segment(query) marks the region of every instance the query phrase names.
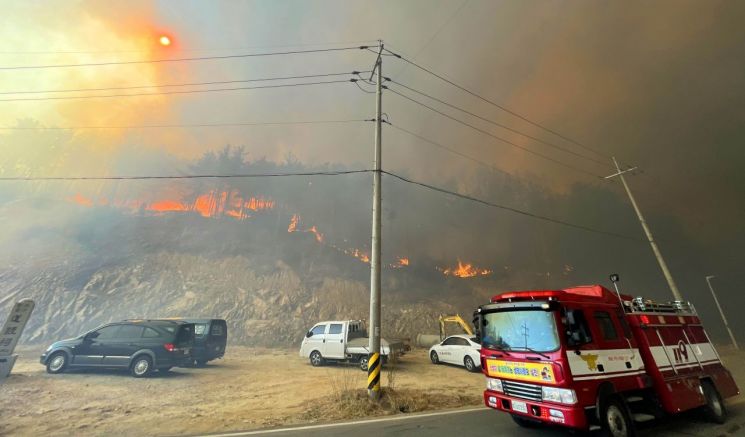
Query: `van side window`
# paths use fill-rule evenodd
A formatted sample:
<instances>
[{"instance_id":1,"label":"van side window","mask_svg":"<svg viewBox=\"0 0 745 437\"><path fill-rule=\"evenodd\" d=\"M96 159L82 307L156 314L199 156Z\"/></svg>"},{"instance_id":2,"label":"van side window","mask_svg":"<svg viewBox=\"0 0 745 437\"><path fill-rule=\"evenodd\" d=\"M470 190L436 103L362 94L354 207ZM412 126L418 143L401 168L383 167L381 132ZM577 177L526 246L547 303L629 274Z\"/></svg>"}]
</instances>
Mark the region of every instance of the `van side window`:
<instances>
[{"instance_id":1,"label":"van side window","mask_svg":"<svg viewBox=\"0 0 745 437\"><path fill-rule=\"evenodd\" d=\"M319 325L315 327L311 330L312 337L313 336L321 334L324 334L325 329L326 325Z\"/></svg>"},{"instance_id":2,"label":"van side window","mask_svg":"<svg viewBox=\"0 0 745 437\"><path fill-rule=\"evenodd\" d=\"M141 338L143 331L143 327L134 325L122 325L120 329L116 334L116 338L128 339L132 339Z\"/></svg>"},{"instance_id":3,"label":"van side window","mask_svg":"<svg viewBox=\"0 0 745 437\"><path fill-rule=\"evenodd\" d=\"M330 324L329 331L328 335L329 334L341 334L342 332L342 324Z\"/></svg>"},{"instance_id":4,"label":"van side window","mask_svg":"<svg viewBox=\"0 0 745 437\"><path fill-rule=\"evenodd\" d=\"M98 330L98 335L94 337L98 340L115 338L117 333L122 325L114 325L112 326L108 326Z\"/></svg>"},{"instance_id":5,"label":"van side window","mask_svg":"<svg viewBox=\"0 0 745 437\"><path fill-rule=\"evenodd\" d=\"M157 331L151 328L147 327L146 326L143 334L143 338L155 338L160 337L160 333Z\"/></svg>"},{"instance_id":6,"label":"van side window","mask_svg":"<svg viewBox=\"0 0 745 437\"><path fill-rule=\"evenodd\" d=\"M604 340L611 341L618 340L618 334L610 314L604 311L597 311L594 313L594 317L602 333Z\"/></svg>"}]
</instances>

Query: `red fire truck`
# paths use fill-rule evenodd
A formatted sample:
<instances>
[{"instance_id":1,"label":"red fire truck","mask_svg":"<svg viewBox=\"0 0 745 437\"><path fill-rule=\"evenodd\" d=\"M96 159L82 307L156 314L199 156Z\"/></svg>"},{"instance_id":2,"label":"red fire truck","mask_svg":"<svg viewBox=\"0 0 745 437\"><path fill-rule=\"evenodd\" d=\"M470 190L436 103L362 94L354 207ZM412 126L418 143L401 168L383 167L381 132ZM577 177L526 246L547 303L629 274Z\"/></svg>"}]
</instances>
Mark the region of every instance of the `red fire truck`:
<instances>
[{"instance_id":1,"label":"red fire truck","mask_svg":"<svg viewBox=\"0 0 745 437\"><path fill-rule=\"evenodd\" d=\"M613 437L634 436L634 422L650 420L668 413L677 413L700 407L712 421L723 423L727 417L723 399L738 395L739 391L729 371L724 367L693 306L686 302L659 303L612 292L598 284L557 290L521 291L502 293L475 311L474 322L481 340L481 367L488 380L483 400L488 407L509 413L518 425L529 427L545 423L585 430L601 427Z\"/></svg>"}]
</instances>

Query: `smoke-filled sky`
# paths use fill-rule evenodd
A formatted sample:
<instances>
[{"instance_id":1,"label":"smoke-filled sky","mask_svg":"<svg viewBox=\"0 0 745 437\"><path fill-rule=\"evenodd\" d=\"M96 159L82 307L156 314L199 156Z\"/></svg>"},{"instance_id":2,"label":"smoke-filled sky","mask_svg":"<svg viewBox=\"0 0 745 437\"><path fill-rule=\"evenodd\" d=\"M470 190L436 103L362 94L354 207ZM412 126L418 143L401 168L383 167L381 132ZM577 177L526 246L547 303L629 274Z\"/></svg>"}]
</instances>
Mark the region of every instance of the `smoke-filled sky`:
<instances>
[{"instance_id":1,"label":"smoke-filled sky","mask_svg":"<svg viewBox=\"0 0 745 437\"><path fill-rule=\"evenodd\" d=\"M412 96L516 144L598 176L613 173L608 155L642 170L628 179L686 296L707 299L703 275L716 274L723 300L744 304L741 295L745 214L745 56L745 3L732 1L544 2L456 0L452 1L256 1L252 2L144 1L35 1L4 4L0 40L0 67L151 60L356 46L383 38L387 47L520 114L597 151L588 150L501 111L393 57L384 57L383 72L389 78L594 160L567 153L452 110L420 96ZM228 144L245 146L249 158L283 162L291 155L308 167L329 163L349 168L370 168L372 156L372 123L347 123L225 127L38 130L29 128L273 122L366 119L374 115L374 97L350 83L205 93L86 99L7 101L14 99L266 85L271 82L161 88L154 85L241 80L370 70L376 56L368 50L185 62L32 69L0 69L0 127L17 128L0 130L0 176L97 176L189 173L193 161ZM384 168L430 183L522 209L541 206L520 204L520 194L501 192L489 171L511 175L566 207L539 211L559 219L644 238L619 184L592 177L501 142L386 92L382 104L390 122L476 158L479 163L454 155L386 125L384 131ZM664 290L665 284L648 247L640 246L637 266L645 265L634 285ZM514 216L510 248L532 243L548 224ZM460 253L480 253L484 230L463 227ZM616 241L578 238L573 250L583 253L615 251ZM27 94L13 92L143 86L136 90ZM457 204L465 214L484 218L496 212L467 202ZM5 238L22 225L11 221L10 194L4 199ZM52 183L23 186L25 195L61 190ZM421 196L417 188L390 184L394 196ZM559 259L562 251L543 246L535 255ZM582 282L605 281L605 272L598 266L598 278L582 277ZM164 34L172 40L168 47L158 43ZM423 222L437 211L422 211ZM409 215L389 212L388 219ZM101 194L100 185L86 190ZM310 82L332 78L288 81Z\"/></svg>"}]
</instances>

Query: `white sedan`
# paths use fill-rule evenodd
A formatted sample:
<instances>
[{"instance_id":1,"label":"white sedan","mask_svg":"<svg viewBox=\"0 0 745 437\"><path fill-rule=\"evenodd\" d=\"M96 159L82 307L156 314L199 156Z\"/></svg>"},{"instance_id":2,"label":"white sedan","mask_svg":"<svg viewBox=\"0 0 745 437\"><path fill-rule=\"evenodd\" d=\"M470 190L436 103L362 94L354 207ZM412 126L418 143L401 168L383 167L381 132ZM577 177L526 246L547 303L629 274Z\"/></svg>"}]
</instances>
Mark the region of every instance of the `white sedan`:
<instances>
[{"instance_id":1,"label":"white sedan","mask_svg":"<svg viewBox=\"0 0 745 437\"><path fill-rule=\"evenodd\" d=\"M463 366L469 371L473 372L479 370L480 366L480 345L477 341L476 337L465 335L454 335L447 338L443 341L431 347L429 351L430 358L433 364L448 363Z\"/></svg>"}]
</instances>

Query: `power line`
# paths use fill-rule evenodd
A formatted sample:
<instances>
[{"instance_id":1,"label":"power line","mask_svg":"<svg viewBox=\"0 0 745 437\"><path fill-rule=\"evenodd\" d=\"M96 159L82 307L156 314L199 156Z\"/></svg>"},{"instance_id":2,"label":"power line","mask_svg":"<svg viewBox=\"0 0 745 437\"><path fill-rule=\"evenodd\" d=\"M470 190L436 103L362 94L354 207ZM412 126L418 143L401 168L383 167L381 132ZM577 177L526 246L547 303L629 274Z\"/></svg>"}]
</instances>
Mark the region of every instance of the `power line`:
<instances>
[{"instance_id":1,"label":"power line","mask_svg":"<svg viewBox=\"0 0 745 437\"><path fill-rule=\"evenodd\" d=\"M244 50L277 48L300 47L318 46L339 45L364 44L374 43L377 40L361 40L357 41L333 42L308 43L275 45L266 45L256 46L215 48L179 49L183 52L200 52ZM51 55L74 54L106 54L129 53L149 53L145 50L72 50L70 51L0 51L0 55Z\"/></svg>"},{"instance_id":2,"label":"power line","mask_svg":"<svg viewBox=\"0 0 745 437\"><path fill-rule=\"evenodd\" d=\"M583 225L573 223L521 210L507 206L498 204L448 190L421 182L410 179L388 171L381 170L381 172L404 182L426 188L438 192L485 205L541 220L550 222L594 233L606 235L627 240L639 242L640 240L625 235L593 228Z\"/></svg>"},{"instance_id":3,"label":"power line","mask_svg":"<svg viewBox=\"0 0 745 437\"><path fill-rule=\"evenodd\" d=\"M579 172L592 176L594 178L601 179L602 177L591 172L578 168L555 159L541 153L532 150L508 140L495 135L488 131L482 129L459 119L430 106L422 102L405 95L393 89L388 89L393 93L405 99L422 106L432 111L486 135L517 148L525 151L557 164L573 170Z\"/></svg>"},{"instance_id":4,"label":"power line","mask_svg":"<svg viewBox=\"0 0 745 437\"><path fill-rule=\"evenodd\" d=\"M422 141L430 144L456 155L479 164L506 175L511 176L509 173L492 165L487 163L481 158L477 158L460 152L454 149L409 130L393 124L394 123L387 122L387 124L396 129L414 137Z\"/></svg>"},{"instance_id":5,"label":"power line","mask_svg":"<svg viewBox=\"0 0 745 437\"><path fill-rule=\"evenodd\" d=\"M47 127L42 126L34 127L0 127L0 130L58 130L89 129L140 129L163 128L182 128L205 127L221 127L244 126L300 125L311 124L336 124L362 122L369 122L369 119L348 119L344 120L317 120L297 121L275 122L242 122L210 123L186 124L137 125L81 126Z\"/></svg>"},{"instance_id":6,"label":"power line","mask_svg":"<svg viewBox=\"0 0 745 437\"><path fill-rule=\"evenodd\" d=\"M365 173L369 173L374 170L348 170L344 171L303 172L279 173L230 174L179 175L127 176L96 176L92 177L88 176L74 177L63 176L57 177L0 177L0 181L68 181L91 180L152 180L193 179L218 179L241 178L279 177L302 176L334 176Z\"/></svg>"},{"instance_id":7,"label":"power line","mask_svg":"<svg viewBox=\"0 0 745 437\"><path fill-rule=\"evenodd\" d=\"M491 124L535 141L562 151L607 167L613 167L606 162L598 160L576 152L572 150L525 133L506 125L502 124L481 116L465 109L413 88L406 85L395 80L391 79L391 82L406 89L457 110Z\"/></svg>"},{"instance_id":8,"label":"power line","mask_svg":"<svg viewBox=\"0 0 745 437\"><path fill-rule=\"evenodd\" d=\"M63 89L41 90L9 91L0 91L0 95L15 94L33 94L52 93L75 92L100 91L108 91L138 89L175 87L194 86L219 85L226 84L252 82L257 82L313 78L328 77L350 75L357 75L365 73L367 71L350 71L352 72L329 73L306 75L273 77L220 81L198 82L171 84L160 84L114 87L92 88Z\"/></svg>"},{"instance_id":9,"label":"power line","mask_svg":"<svg viewBox=\"0 0 745 437\"><path fill-rule=\"evenodd\" d=\"M254 86L193 90L162 91L162 92L113 94L105 95L69 96L38 97L20 98L0 99L0 102L23 101L65 100L78 99L89 99L102 98L125 97L147 96L160 95L189 94L216 92L246 90L292 87L301 86L323 85L341 83L349 83L351 80L335 80L331 81L319 81L315 82L271 85Z\"/></svg>"},{"instance_id":10,"label":"power line","mask_svg":"<svg viewBox=\"0 0 745 437\"><path fill-rule=\"evenodd\" d=\"M427 68L422 66L407 58L389 50L385 49L389 53L423 71L428 73L449 84L469 94L518 118L528 123L580 147L606 158L610 159L610 156L591 147L585 145L539 123L535 122L528 118L508 108L482 96L477 93L466 88Z\"/></svg>"},{"instance_id":11,"label":"power line","mask_svg":"<svg viewBox=\"0 0 745 437\"><path fill-rule=\"evenodd\" d=\"M252 57L273 56L315 53L341 51L365 49L369 46L355 46L353 47L329 48L319 49L299 50L276 52L253 53L230 55L182 58L124 61L117 61L93 63L65 64L36 65L28 66L18 66L0 67L0 70L42 69L55 68L81 67L100 66L141 64L198 61L231 59Z\"/></svg>"}]
</instances>

